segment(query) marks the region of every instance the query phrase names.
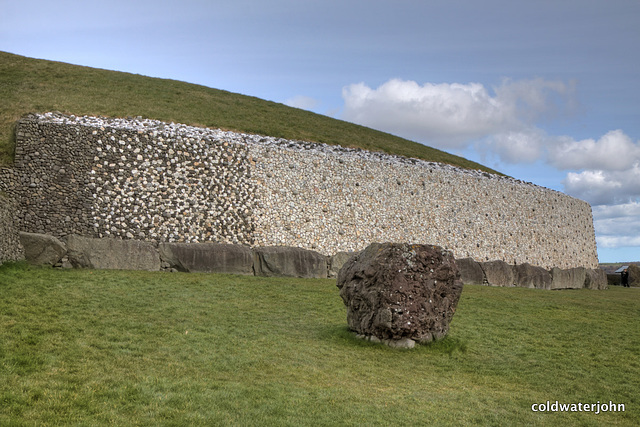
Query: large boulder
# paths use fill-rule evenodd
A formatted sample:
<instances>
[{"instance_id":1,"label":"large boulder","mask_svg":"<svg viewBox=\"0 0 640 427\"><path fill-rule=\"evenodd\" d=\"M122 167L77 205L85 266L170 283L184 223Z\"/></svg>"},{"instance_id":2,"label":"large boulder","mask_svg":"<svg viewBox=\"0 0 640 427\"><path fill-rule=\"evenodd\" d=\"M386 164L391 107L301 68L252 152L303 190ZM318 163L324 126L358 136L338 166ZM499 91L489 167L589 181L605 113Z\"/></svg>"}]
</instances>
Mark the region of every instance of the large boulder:
<instances>
[{"instance_id":1,"label":"large boulder","mask_svg":"<svg viewBox=\"0 0 640 427\"><path fill-rule=\"evenodd\" d=\"M607 275L605 271L599 268L595 269L586 269L585 283L584 287L589 289L600 290L607 289L608 285Z\"/></svg>"},{"instance_id":2,"label":"large boulder","mask_svg":"<svg viewBox=\"0 0 640 427\"><path fill-rule=\"evenodd\" d=\"M515 266L516 278L516 283L519 287L543 289L551 289L552 278L551 273L547 270L541 267L531 265L526 263Z\"/></svg>"},{"instance_id":3,"label":"large boulder","mask_svg":"<svg viewBox=\"0 0 640 427\"><path fill-rule=\"evenodd\" d=\"M134 270L144 270L155 271L160 270L160 258L157 249L153 243L133 240L128 240L87 238L76 235L70 235L67 240L68 260L74 268L111 269Z\"/></svg>"},{"instance_id":4,"label":"large boulder","mask_svg":"<svg viewBox=\"0 0 640 427\"><path fill-rule=\"evenodd\" d=\"M391 346L412 347L417 342L425 342L444 337L447 333L462 291L462 284L459 271L452 253L438 246L394 243L374 243L345 263L337 278L337 285L340 290L340 295L347 308L347 321L349 328L363 338L384 342Z\"/></svg>"},{"instance_id":5,"label":"large boulder","mask_svg":"<svg viewBox=\"0 0 640 427\"><path fill-rule=\"evenodd\" d=\"M487 283L491 286L507 287L511 287L515 286L517 278L514 266L500 260L484 262L480 263L480 264L484 272Z\"/></svg>"},{"instance_id":6,"label":"large boulder","mask_svg":"<svg viewBox=\"0 0 640 427\"><path fill-rule=\"evenodd\" d=\"M551 289L580 289L585 287L586 277L586 269L582 267L579 267L567 269L562 269L555 267L550 270L553 278L551 285Z\"/></svg>"},{"instance_id":7,"label":"large boulder","mask_svg":"<svg viewBox=\"0 0 640 427\"><path fill-rule=\"evenodd\" d=\"M327 278L327 260L325 256L317 252L300 248L281 246L271 246L254 248L254 272L256 276L275 277L283 276L288 277L315 278Z\"/></svg>"},{"instance_id":8,"label":"large boulder","mask_svg":"<svg viewBox=\"0 0 640 427\"><path fill-rule=\"evenodd\" d=\"M214 243L161 243L159 246L160 259L167 268L174 268L180 271L187 272L198 272L219 273L253 275L253 253L249 247L238 245Z\"/></svg>"},{"instance_id":9,"label":"large boulder","mask_svg":"<svg viewBox=\"0 0 640 427\"><path fill-rule=\"evenodd\" d=\"M24 249L25 258L29 263L39 265L58 265L67 252L66 245L54 236L47 235L43 234L20 232L20 241Z\"/></svg>"},{"instance_id":10,"label":"large boulder","mask_svg":"<svg viewBox=\"0 0 640 427\"><path fill-rule=\"evenodd\" d=\"M482 268L478 262L471 258L463 258L461 259L456 259L456 263L460 272L462 282L466 285L484 285L484 273Z\"/></svg>"}]
</instances>

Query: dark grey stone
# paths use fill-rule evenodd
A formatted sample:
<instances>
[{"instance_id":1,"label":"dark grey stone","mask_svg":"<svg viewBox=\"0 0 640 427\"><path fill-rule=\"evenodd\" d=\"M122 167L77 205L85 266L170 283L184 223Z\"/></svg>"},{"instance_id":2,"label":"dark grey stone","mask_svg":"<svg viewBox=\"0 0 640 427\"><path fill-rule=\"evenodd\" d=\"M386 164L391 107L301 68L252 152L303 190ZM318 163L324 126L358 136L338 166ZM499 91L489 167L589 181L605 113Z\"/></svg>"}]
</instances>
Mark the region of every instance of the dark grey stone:
<instances>
[{"instance_id":1,"label":"dark grey stone","mask_svg":"<svg viewBox=\"0 0 640 427\"><path fill-rule=\"evenodd\" d=\"M160 258L156 246L152 243L133 240L103 239L86 238L76 235L69 235L67 242L67 255L71 264L76 268L112 269L133 270L144 270L155 271L160 270Z\"/></svg>"},{"instance_id":2,"label":"dark grey stone","mask_svg":"<svg viewBox=\"0 0 640 427\"><path fill-rule=\"evenodd\" d=\"M67 253L66 245L54 236L47 235L43 234L20 232L20 240L25 252L25 259L30 263L40 265L57 265Z\"/></svg>"},{"instance_id":3,"label":"dark grey stone","mask_svg":"<svg viewBox=\"0 0 640 427\"><path fill-rule=\"evenodd\" d=\"M466 285L484 285L484 273L480 264L471 258L464 258L462 259L457 259L456 263L460 272L462 282Z\"/></svg>"},{"instance_id":4,"label":"dark grey stone","mask_svg":"<svg viewBox=\"0 0 640 427\"><path fill-rule=\"evenodd\" d=\"M317 252L294 247L278 246L272 246L270 247L259 247L254 249L254 271L256 276L276 276L310 278L327 278L327 260L325 256Z\"/></svg>"},{"instance_id":5,"label":"dark grey stone","mask_svg":"<svg viewBox=\"0 0 640 427\"><path fill-rule=\"evenodd\" d=\"M6 261L18 261L24 259L24 249L20 241L19 232L19 228L17 218L20 211L19 210L16 202L6 197L0 191L0 264Z\"/></svg>"},{"instance_id":6,"label":"dark grey stone","mask_svg":"<svg viewBox=\"0 0 640 427\"><path fill-rule=\"evenodd\" d=\"M515 265L516 277L516 285L519 287L543 289L551 289L552 278L551 273L547 270L541 267L533 266L527 263L523 263L525 264Z\"/></svg>"},{"instance_id":7,"label":"dark grey stone","mask_svg":"<svg viewBox=\"0 0 640 427\"><path fill-rule=\"evenodd\" d=\"M451 252L445 250L438 246L394 243L375 243L368 246L364 251L349 259L340 271L337 280L337 286L340 290L340 295L347 308L347 321L349 328L357 334L369 340L379 340L390 346L409 347L413 344L409 341L426 342L444 337L447 333L462 291L462 284L456 262Z\"/></svg>"},{"instance_id":8,"label":"dark grey stone","mask_svg":"<svg viewBox=\"0 0 640 427\"><path fill-rule=\"evenodd\" d=\"M161 243L159 247L160 259L166 264L166 268L174 268L179 271L188 272L204 272L234 274L253 275L253 255L252 250L248 247L240 245L213 243Z\"/></svg>"},{"instance_id":9,"label":"dark grey stone","mask_svg":"<svg viewBox=\"0 0 640 427\"><path fill-rule=\"evenodd\" d=\"M551 272L553 278L550 289L579 289L584 288L586 280L586 269L582 267L578 267L569 269L562 269L554 267Z\"/></svg>"},{"instance_id":10,"label":"dark grey stone","mask_svg":"<svg viewBox=\"0 0 640 427\"><path fill-rule=\"evenodd\" d=\"M487 282L490 286L509 287L515 286L517 278L514 266L510 265L503 261L498 260L494 261L489 261L480 263L485 275Z\"/></svg>"},{"instance_id":11,"label":"dark grey stone","mask_svg":"<svg viewBox=\"0 0 640 427\"><path fill-rule=\"evenodd\" d=\"M605 271L599 268L597 269L586 269L585 282L585 288L599 290L607 289L608 285L607 275Z\"/></svg>"}]
</instances>

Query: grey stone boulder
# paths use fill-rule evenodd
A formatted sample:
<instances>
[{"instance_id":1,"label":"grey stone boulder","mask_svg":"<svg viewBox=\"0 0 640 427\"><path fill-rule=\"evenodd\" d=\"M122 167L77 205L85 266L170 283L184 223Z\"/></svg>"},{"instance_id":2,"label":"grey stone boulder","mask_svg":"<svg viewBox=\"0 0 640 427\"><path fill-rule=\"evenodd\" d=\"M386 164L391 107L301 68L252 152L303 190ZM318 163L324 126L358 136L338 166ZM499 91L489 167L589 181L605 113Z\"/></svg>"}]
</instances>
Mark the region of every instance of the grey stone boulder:
<instances>
[{"instance_id":1,"label":"grey stone boulder","mask_svg":"<svg viewBox=\"0 0 640 427\"><path fill-rule=\"evenodd\" d=\"M269 247L258 247L253 249L254 257L254 272L256 276L272 277L327 278L327 257L317 252L300 248L281 246L271 246Z\"/></svg>"},{"instance_id":2,"label":"grey stone boulder","mask_svg":"<svg viewBox=\"0 0 640 427\"><path fill-rule=\"evenodd\" d=\"M357 252L347 252L341 251L343 252L339 252L328 258L328 278L336 278L339 271L346 262L353 256L357 254Z\"/></svg>"},{"instance_id":3,"label":"grey stone boulder","mask_svg":"<svg viewBox=\"0 0 640 427\"><path fill-rule=\"evenodd\" d=\"M552 278L553 278L550 289L579 289L584 288L586 280L586 269L582 267L579 267L567 269L562 269L555 267L551 269Z\"/></svg>"},{"instance_id":4,"label":"grey stone boulder","mask_svg":"<svg viewBox=\"0 0 640 427\"><path fill-rule=\"evenodd\" d=\"M70 235L67 239L67 254L69 261L74 268L137 270L144 270L155 271L160 270L160 258L156 246L152 243L133 240L104 239L88 238L76 235Z\"/></svg>"},{"instance_id":5,"label":"grey stone boulder","mask_svg":"<svg viewBox=\"0 0 640 427\"><path fill-rule=\"evenodd\" d=\"M161 261L168 264L168 268L174 268L179 271L188 272L198 272L219 273L253 275L253 252L248 246L214 243L160 243L159 250Z\"/></svg>"},{"instance_id":6,"label":"grey stone boulder","mask_svg":"<svg viewBox=\"0 0 640 427\"><path fill-rule=\"evenodd\" d=\"M507 287L511 287L515 286L517 278L514 266L510 265L503 261L498 260L494 261L489 261L480 263L487 281L490 286Z\"/></svg>"},{"instance_id":7,"label":"grey stone boulder","mask_svg":"<svg viewBox=\"0 0 640 427\"><path fill-rule=\"evenodd\" d=\"M584 287L589 289L598 290L602 290L607 289L608 285L607 275L605 271L599 268L595 269L586 269L585 282Z\"/></svg>"},{"instance_id":8,"label":"grey stone boulder","mask_svg":"<svg viewBox=\"0 0 640 427\"><path fill-rule=\"evenodd\" d=\"M461 294L463 285L453 254L438 246L394 243L374 243L348 261L339 272L337 283L341 297L347 309L347 326L360 337L371 341L382 342L393 347L411 348L415 342L422 343L441 338L447 334Z\"/></svg>"},{"instance_id":9,"label":"grey stone boulder","mask_svg":"<svg viewBox=\"0 0 640 427\"><path fill-rule=\"evenodd\" d=\"M526 263L515 266L516 276L516 285L520 287L542 289L551 289L552 276L549 271L541 267L531 265Z\"/></svg>"},{"instance_id":10,"label":"grey stone boulder","mask_svg":"<svg viewBox=\"0 0 640 427\"><path fill-rule=\"evenodd\" d=\"M456 263L460 272L462 283L466 285L484 285L484 273L480 264L471 258L463 258L461 259L457 259Z\"/></svg>"},{"instance_id":11,"label":"grey stone boulder","mask_svg":"<svg viewBox=\"0 0 640 427\"><path fill-rule=\"evenodd\" d=\"M66 245L54 236L47 235L43 234L20 232L20 241L24 249L25 258L29 263L39 265L58 265L67 252Z\"/></svg>"}]
</instances>

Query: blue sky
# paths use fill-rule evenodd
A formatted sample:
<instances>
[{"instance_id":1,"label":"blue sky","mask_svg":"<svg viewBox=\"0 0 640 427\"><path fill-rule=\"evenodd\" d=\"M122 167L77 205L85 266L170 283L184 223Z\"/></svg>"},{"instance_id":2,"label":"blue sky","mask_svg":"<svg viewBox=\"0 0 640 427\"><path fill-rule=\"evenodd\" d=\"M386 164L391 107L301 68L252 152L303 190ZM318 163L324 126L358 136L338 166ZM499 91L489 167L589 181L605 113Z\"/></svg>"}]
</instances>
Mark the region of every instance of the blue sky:
<instances>
[{"instance_id":1,"label":"blue sky","mask_svg":"<svg viewBox=\"0 0 640 427\"><path fill-rule=\"evenodd\" d=\"M139 1L3 1L0 22L0 50L21 55L190 82L276 101L393 133L475 160L514 177L564 192L592 204L600 262L640 260L640 78L636 77L640 67L640 3L636 0L575 0L504 1L500 0L386 1L325 0Z\"/></svg>"}]
</instances>

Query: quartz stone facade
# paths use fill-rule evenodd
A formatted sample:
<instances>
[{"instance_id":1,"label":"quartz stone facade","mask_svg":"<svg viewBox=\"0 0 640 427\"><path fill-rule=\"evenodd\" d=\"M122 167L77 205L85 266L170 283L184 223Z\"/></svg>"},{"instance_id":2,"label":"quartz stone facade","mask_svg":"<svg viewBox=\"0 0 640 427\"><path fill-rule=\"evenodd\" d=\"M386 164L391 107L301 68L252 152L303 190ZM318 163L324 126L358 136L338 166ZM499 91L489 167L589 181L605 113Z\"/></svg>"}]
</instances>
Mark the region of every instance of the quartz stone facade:
<instances>
[{"instance_id":1,"label":"quartz stone facade","mask_svg":"<svg viewBox=\"0 0 640 427\"><path fill-rule=\"evenodd\" d=\"M338 252L362 250L371 243L389 241L438 245L453 251L456 258L472 257L478 261L501 260L511 264L528 263L546 268L597 267L597 254L591 209L588 203L549 189L509 178L425 161L341 147L187 126L138 118L118 119L68 116L50 113L25 117L16 125L16 158L14 167L0 169L0 189L18 203L16 222L22 231L50 234L63 239L70 234L163 242L211 242L241 244L248 246L294 246L330 255Z\"/></svg>"}]
</instances>

